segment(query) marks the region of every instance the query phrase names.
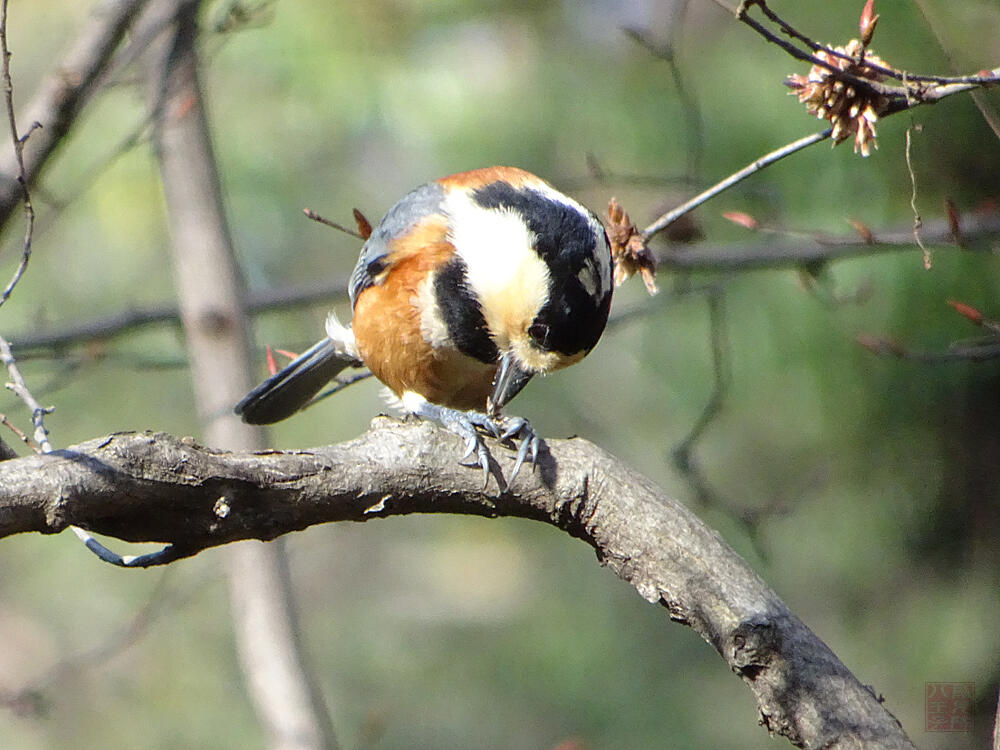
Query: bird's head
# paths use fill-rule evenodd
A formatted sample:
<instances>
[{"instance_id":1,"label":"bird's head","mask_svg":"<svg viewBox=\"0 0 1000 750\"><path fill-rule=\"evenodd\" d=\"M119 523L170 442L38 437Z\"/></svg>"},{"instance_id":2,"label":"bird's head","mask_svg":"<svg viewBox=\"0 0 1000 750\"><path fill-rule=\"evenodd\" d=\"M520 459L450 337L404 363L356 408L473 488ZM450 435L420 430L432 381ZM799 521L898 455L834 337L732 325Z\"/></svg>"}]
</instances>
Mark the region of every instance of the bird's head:
<instances>
[{"instance_id":1,"label":"bird's head","mask_svg":"<svg viewBox=\"0 0 1000 750\"><path fill-rule=\"evenodd\" d=\"M593 213L533 175L515 168L498 167L455 175L442 181L445 188L443 208L449 224L448 238L455 249L451 290L475 303L481 316L481 334L487 334L498 366L487 410L496 415L534 375L551 372L579 361L597 344L607 321L613 284L610 249L604 228ZM447 306L448 288L438 289L438 303Z\"/></svg>"}]
</instances>

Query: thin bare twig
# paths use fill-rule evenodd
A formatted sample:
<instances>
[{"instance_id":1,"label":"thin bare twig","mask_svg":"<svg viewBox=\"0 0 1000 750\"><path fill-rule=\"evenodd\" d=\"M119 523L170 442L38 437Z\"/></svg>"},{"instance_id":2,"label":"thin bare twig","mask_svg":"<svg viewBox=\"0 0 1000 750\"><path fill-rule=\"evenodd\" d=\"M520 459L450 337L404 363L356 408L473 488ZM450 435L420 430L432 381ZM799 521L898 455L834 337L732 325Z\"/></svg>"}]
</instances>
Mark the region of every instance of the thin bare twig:
<instances>
[{"instance_id":1,"label":"thin bare twig","mask_svg":"<svg viewBox=\"0 0 1000 750\"><path fill-rule=\"evenodd\" d=\"M932 11L925 0L914 0L916 5L926 24L933 34L940 49L947 59L953 73L957 68L950 50L951 45L946 42L943 32L932 16ZM973 90L970 95L987 124L998 138L1000 138L1000 117L989 105L985 97L981 91Z\"/></svg>"},{"instance_id":2,"label":"thin bare twig","mask_svg":"<svg viewBox=\"0 0 1000 750\"><path fill-rule=\"evenodd\" d=\"M923 224L917 205L917 185L916 176L911 157L912 131L916 126L907 127L905 135L905 161L911 183L911 189L910 206L914 217L913 226L913 235L915 243L922 249L924 267L929 270L931 266L930 252L923 242L920 231Z\"/></svg>"},{"instance_id":3,"label":"thin bare twig","mask_svg":"<svg viewBox=\"0 0 1000 750\"><path fill-rule=\"evenodd\" d=\"M771 42L779 46L795 58L826 68L842 80L893 97L906 97L909 84L927 83L942 86L961 84L980 86L1000 83L994 71L987 75L977 74L954 76L915 74L895 69L865 60L865 66L882 75L902 82L902 87L887 86L878 82L848 74L821 58L807 53L768 29L747 15L749 7L757 6L779 29L783 34L798 40L814 52L820 52L841 59L856 61L853 57L833 47L819 43L797 30L772 11L764 0L745 0L733 11L737 18Z\"/></svg>"},{"instance_id":4,"label":"thin bare twig","mask_svg":"<svg viewBox=\"0 0 1000 750\"><path fill-rule=\"evenodd\" d=\"M362 234L345 226L326 218L309 208L304 208L303 211L307 218L335 229L359 239L365 239Z\"/></svg>"},{"instance_id":5,"label":"thin bare twig","mask_svg":"<svg viewBox=\"0 0 1000 750\"><path fill-rule=\"evenodd\" d=\"M41 448L22 430L10 421L6 414L0 413L0 423L9 429L35 453L42 453Z\"/></svg>"},{"instance_id":6,"label":"thin bare twig","mask_svg":"<svg viewBox=\"0 0 1000 750\"><path fill-rule=\"evenodd\" d=\"M164 612L175 612L192 598L193 594L204 587L205 581L201 577L189 583L182 589L168 585L172 569L166 569L161 572L152 588L145 604L122 624L100 642L79 652L62 657L30 684L14 690L0 691L0 705L5 706L20 714L39 714L44 703L44 693L72 674L104 665L113 657L125 651L144 637Z\"/></svg>"},{"instance_id":7,"label":"thin bare twig","mask_svg":"<svg viewBox=\"0 0 1000 750\"><path fill-rule=\"evenodd\" d=\"M793 266L806 267L861 256L908 250L914 246L911 224L903 228L878 232L868 236L857 233L849 235L791 232L770 233L764 240L720 246L702 246L675 248L657 254L657 267L680 271L742 271ZM995 213L972 213L963 218L961 249L976 252L990 252L1000 237L1000 216ZM924 221L922 235L925 245L947 248L956 246L954 232L947 220Z\"/></svg>"},{"instance_id":8,"label":"thin bare twig","mask_svg":"<svg viewBox=\"0 0 1000 750\"><path fill-rule=\"evenodd\" d=\"M179 312L176 305L164 304L153 307L129 309L77 323L49 332L34 332L12 337L13 350L23 356L24 351L42 349L56 349L84 341L109 339L148 326L159 324L179 324ZM334 301L345 297L348 280L346 274L317 282L300 285L279 287L251 292L248 296L248 310L255 314L298 308L322 302Z\"/></svg>"},{"instance_id":9,"label":"thin bare twig","mask_svg":"<svg viewBox=\"0 0 1000 750\"><path fill-rule=\"evenodd\" d=\"M48 439L48 431L44 424L44 417L53 411L53 407L42 407L33 396L28 388L11 351L10 345L4 337L0 336L0 360L5 366L12 380L7 384L7 388L20 398L31 411L34 428L34 438L45 454L53 450L52 446Z\"/></svg>"},{"instance_id":10,"label":"thin bare twig","mask_svg":"<svg viewBox=\"0 0 1000 750\"><path fill-rule=\"evenodd\" d=\"M700 173L704 150L704 120L697 100L687 86L677 61L675 51L676 41L680 36L681 22L687 6L687 1L676 4L674 17L669 26L670 40L661 43L655 40L648 30L635 27L624 27L623 31L657 58L666 63L670 71L676 93L685 122L685 128L688 144L686 151L687 159L687 179L693 179Z\"/></svg>"},{"instance_id":11,"label":"thin bare twig","mask_svg":"<svg viewBox=\"0 0 1000 750\"><path fill-rule=\"evenodd\" d=\"M688 455L694 445L700 438L710 423L720 411L730 379L728 360L729 347L724 300L724 292L722 286L717 286L705 296L708 304L713 382L712 392L701 414L686 436L675 450L675 456Z\"/></svg>"},{"instance_id":12,"label":"thin bare twig","mask_svg":"<svg viewBox=\"0 0 1000 750\"><path fill-rule=\"evenodd\" d=\"M979 339L955 342L945 350L941 351L911 349L896 340L865 334L857 336L857 342L866 349L875 354L927 364L948 364L966 362L980 362L1000 359L1000 341L995 337L985 337Z\"/></svg>"},{"instance_id":13,"label":"thin bare twig","mask_svg":"<svg viewBox=\"0 0 1000 750\"><path fill-rule=\"evenodd\" d=\"M32 183L71 127L82 107L98 85L114 52L145 0L101 0L94 8L87 23L61 59L53 67L54 73L48 76L26 107L26 121L43 123L44 128L32 138L31 147L25 157L25 167L28 185ZM19 169L13 159L3 157L0 161L0 225L4 225L20 199L20 187L14 177Z\"/></svg>"},{"instance_id":14,"label":"thin bare twig","mask_svg":"<svg viewBox=\"0 0 1000 750\"><path fill-rule=\"evenodd\" d=\"M749 0L740 5L736 12L737 18L770 42L777 45L794 58L826 69L835 78L863 90L873 92L889 98L905 98L906 90L870 79L861 77L845 71L829 61L801 49L772 31L762 24L749 16L746 11L749 6L754 5L766 7L760 0ZM829 54L842 59L846 56L841 52L830 50ZM847 59L854 60L849 55ZM825 51L825 47L819 46Z\"/></svg>"},{"instance_id":15,"label":"thin bare twig","mask_svg":"<svg viewBox=\"0 0 1000 750\"><path fill-rule=\"evenodd\" d=\"M14 110L13 97L13 86L10 70L10 54L7 37L8 0L3 0L0 6L0 53L2 57L0 64L9 129L12 139L18 174L17 178L20 188L25 217L25 231L23 241L21 259L10 281L0 295L0 307L6 302L27 269L31 254L31 246L34 221L34 213L28 188L23 153L25 142L36 127L40 127L37 122L33 123L23 137L19 137Z\"/></svg>"},{"instance_id":16,"label":"thin bare twig","mask_svg":"<svg viewBox=\"0 0 1000 750\"><path fill-rule=\"evenodd\" d=\"M692 457L694 446L721 411L730 380L728 361L729 349L723 287L716 285L706 293L709 316L712 369L712 391L700 414L685 436L675 447L672 452L673 463L695 491L698 501L704 504L714 504L713 495Z\"/></svg>"},{"instance_id":17,"label":"thin bare twig","mask_svg":"<svg viewBox=\"0 0 1000 750\"><path fill-rule=\"evenodd\" d=\"M646 241L665 229L682 216L741 181L790 155L829 138L833 128L828 129L797 140L763 156L671 211L666 213L652 223L642 231L642 237Z\"/></svg>"},{"instance_id":18,"label":"thin bare twig","mask_svg":"<svg viewBox=\"0 0 1000 750\"><path fill-rule=\"evenodd\" d=\"M911 349L898 340L866 334L859 335L856 340L862 346L875 354L931 364L945 364L955 362L978 362L1000 358L1000 322L984 315L980 310L964 302L948 299L948 304L957 312L973 324L990 332L987 336L954 341L943 351L924 351Z\"/></svg>"},{"instance_id":19,"label":"thin bare twig","mask_svg":"<svg viewBox=\"0 0 1000 750\"><path fill-rule=\"evenodd\" d=\"M855 86L860 90L886 97L886 104L879 111L883 117L900 112L921 104L935 102L952 95L987 85L1000 83L1000 66L982 75L955 77L915 76L864 61L864 66L902 81L902 86L888 86L870 78L858 76L844 70L829 61L801 49L772 31L748 15L748 9L757 5L782 32L807 44L810 49L858 63L855 59L841 52L816 43L790 26L768 8L765 0L745 0L734 10L719 0L715 0L719 5L733 11L737 18L748 25L769 41L778 45L792 56L828 70L832 77ZM744 179L786 156L830 137L833 131L829 129L796 141L768 154L723 180L681 206L663 215L643 231L643 239L647 240L693 209Z\"/></svg>"},{"instance_id":20,"label":"thin bare twig","mask_svg":"<svg viewBox=\"0 0 1000 750\"><path fill-rule=\"evenodd\" d=\"M57 195L43 191L39 198L39 202L47 207L44 221L39 222L38 230L41 235L59 218L61 214L81 196L87 193L108 170L114 165L117 160L148 139L148 133L151 121L151 114L146 113L133 127L112 149L95 160L90 167L83 172L83 177L73 186Z\"/></svg>"}]
</instances>

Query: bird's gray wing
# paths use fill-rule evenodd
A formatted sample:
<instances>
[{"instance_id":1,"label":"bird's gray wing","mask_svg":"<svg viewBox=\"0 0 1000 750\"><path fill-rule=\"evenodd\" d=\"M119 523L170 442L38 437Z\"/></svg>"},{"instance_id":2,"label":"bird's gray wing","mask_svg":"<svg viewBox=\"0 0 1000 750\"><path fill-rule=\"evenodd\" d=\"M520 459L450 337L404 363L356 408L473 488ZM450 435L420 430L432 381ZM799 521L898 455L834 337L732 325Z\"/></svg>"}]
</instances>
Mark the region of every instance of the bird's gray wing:
<instances>
[{"instance_id":1,"label":"bird's gray wing","mask_svg":"<svg viewBox=\"0 0 1000 750\"><path fill-rule=\"evenodd\" d=\"M383 218L373 230L371 235L362 247L358 261L351 275L349 285L349 294L353 307L360 292L376 283L378 276L386 269L388 257L393 250L390 246L393 239L404 235L421 220L428 216L441 213L444 191L442 185L436 182L430 182L415 189L398 201Z\"/></svg>"}]
</instances>

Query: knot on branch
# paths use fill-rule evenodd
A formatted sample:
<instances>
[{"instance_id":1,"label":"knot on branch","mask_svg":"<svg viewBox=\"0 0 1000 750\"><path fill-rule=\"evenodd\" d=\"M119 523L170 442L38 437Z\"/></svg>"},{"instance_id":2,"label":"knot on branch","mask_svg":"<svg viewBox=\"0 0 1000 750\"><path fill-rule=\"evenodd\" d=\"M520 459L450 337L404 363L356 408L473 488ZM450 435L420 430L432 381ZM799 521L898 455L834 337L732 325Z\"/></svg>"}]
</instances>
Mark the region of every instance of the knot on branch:
<instances>
[{"instance_id":1,"label":"knot on branch","mask_svg":"<svg viewBox=\"0 0 1000 750\"><path fill-rule=\"evenodd\" d=\"M760 672L769 665L778 647L778 631L774 623L770 618L760 616L741 623L734 631L731 637L731 662L734 670L750 680L756 679Z\"/></svg>"}]
</instances>

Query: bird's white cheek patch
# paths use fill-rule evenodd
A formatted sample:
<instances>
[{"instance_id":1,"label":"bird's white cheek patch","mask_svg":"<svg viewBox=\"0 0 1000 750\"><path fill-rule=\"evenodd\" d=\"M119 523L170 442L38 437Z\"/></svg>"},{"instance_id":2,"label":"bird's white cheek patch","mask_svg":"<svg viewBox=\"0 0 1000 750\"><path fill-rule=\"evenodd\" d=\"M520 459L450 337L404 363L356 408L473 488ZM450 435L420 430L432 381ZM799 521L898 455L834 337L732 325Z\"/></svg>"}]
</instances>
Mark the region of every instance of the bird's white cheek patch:
<instances>
[{"instance_id":1,"label":"bird's white cheek patch","mask_svg":"<svg viewBox=\"0 0 1000 750\"><path fill-rule=\"evenodd\" d=\"M547 300L549 285L549 273L546 264L532 252L532 257L522 259L522 266L503 287L484 290L479 292L481 309L488 328L493 333L497 346L503 350L512 338L523 336Z\"/></svg>"},{"instance_id":2,"label":"bird's white cheek patch","mask_svg":"<svg viewBox=\"0 0 1000 750\"><path fill-rule=\"evenodd\" d=\"M468 286L478 299L485 320L499 347L503 348L510 336L527 328L547 299L549 287L549 269L534 249L535 238L519 215L509 210L485 208L476 204L468 194L462 191L455 191L445 200L445 208L450 218L449 238L466 266Z\"/></svg>"}]
</instances>

